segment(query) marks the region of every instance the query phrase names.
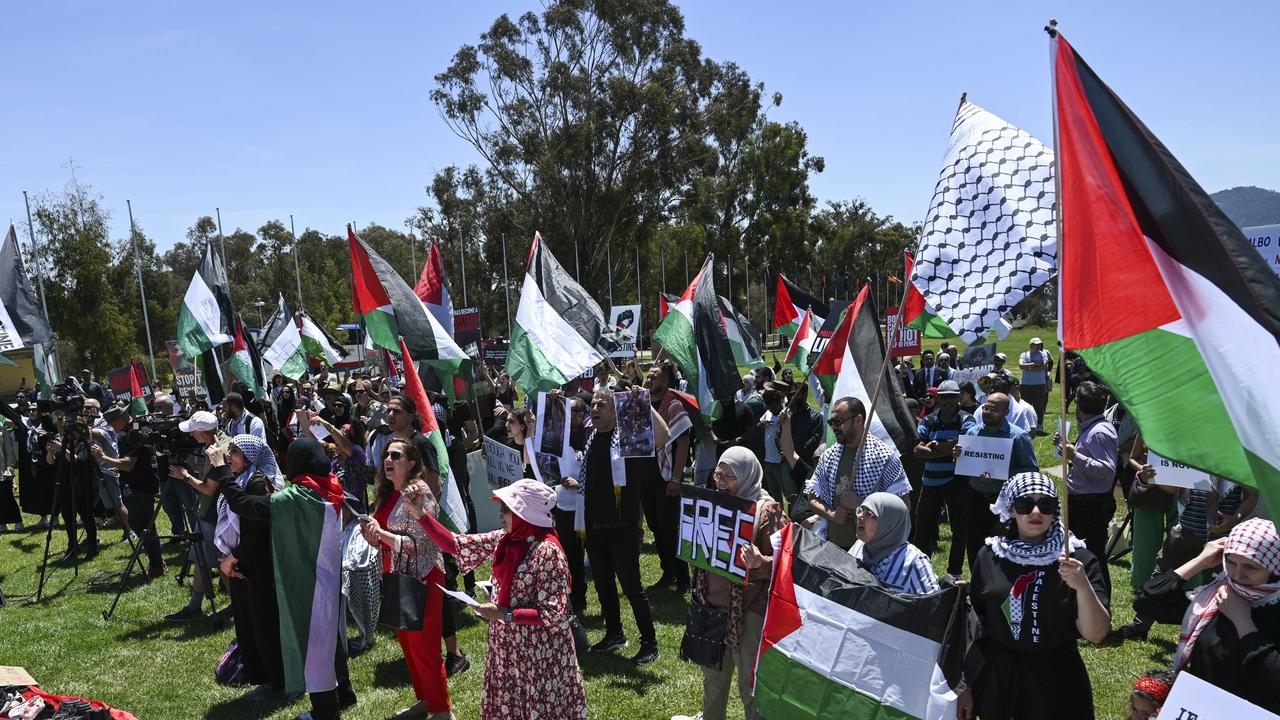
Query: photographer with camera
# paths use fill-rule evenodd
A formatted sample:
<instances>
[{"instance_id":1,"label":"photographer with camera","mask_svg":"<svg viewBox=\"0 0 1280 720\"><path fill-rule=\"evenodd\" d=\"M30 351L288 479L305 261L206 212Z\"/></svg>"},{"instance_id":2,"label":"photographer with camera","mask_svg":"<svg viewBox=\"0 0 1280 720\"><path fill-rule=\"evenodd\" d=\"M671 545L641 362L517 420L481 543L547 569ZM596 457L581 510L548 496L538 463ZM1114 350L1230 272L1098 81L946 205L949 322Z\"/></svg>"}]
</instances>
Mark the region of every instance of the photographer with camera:
<instances>
[{"instance_id":1,"label":"photographer with camera","mask_svg":"<svg viewBox=\"0 0 1280 720\"><path fill-rule=\"evenodd\" d=\"M56 387L50 405L53 409L53 431L40 438L42 452L38 462L51 471L58 485L60 511L68 537L68 548L62 559L64 563L72 561L80 550L77 534L76 517L78 516L86 531L85 560L96 556L99 551L96 523L93 514L97 465L90 453L91 435L86 423L84 397L64 386Z\"/></svg>"},{"instance_id":2,"label":"photographer with camera","mask_svg":"<svg viewBox=\"0 0 1280 720\"><path fill-rule=\"evenodd\" d=\"M155 475L160 481L160 499L161 507L170 521L171 533L176 536L196 531L198 527L195 506L195 493L185 483L171 480L169 472L171 454L169 447L157 447L154 453ZM159 424L176 431L179 420L174 400L169 394L156 393L153 399L154 415L147 418L152 424ZM182 541L175 539L163 547L167 549L178 546Z\"/></svg>"},{"instance_id":3,"label":"photographer with camera","mask_svg":"<svg viewBox=\"0 0 1280 720\"><path fill-rule=\"evenodd\" d=\"M217 518L216 503L212 497L199 493L198 498L196 527L192 531L199 534L199 540L193 543L188 557L195 562L197 569L193 576L188 605L181 610L164 617L167 622L184 622L204 618L201 607L204 597L211 594L212 581L210 570L210 561L217 556L214 544L215 526ZM170 459L169 478L187 484L204 477L207 469L206 448L215 444L225 448L224 436L220 436L218 418L210 411L197 411L178 425L179 431L189 434L199 447L185 458Z\"/></svg>"},{"instance_id":4,"label":"photographer with camera","mask_svg":"<svg viewBox=\"0 0 1280 720\"><path fill-rule=\"evenodd\" d=\"M115 516L121 528L123 541L131 543L133 539L128 518L128 512L123 502L118 470L101 458L117 459L120 457L117 432L108 424L103 416L99 400L87 397L84 402L83 416L90 427L92 442L89 450L98 464L97 483L97 496L102 502L104 507L110 509Z\"/></svg>"},{"instance_id":5,"label":"photographer with camera","mask_svg":"<svg viewBox=\"0 0 1280 720\"><path fill-rule=\"evenodd\" d=\"M110 467L118 474L122 489L122 500L128 514L129 528L141 541L148 558L148 577L153 579L164 575L166 569L154 524L155 499L159 488L152 452L139 430L129 428L130 418L124 406L114 406L103 413L103 419L118 438L118 457L111 457L95 446L92 451L97 461Z\"/></svg>"}]
</instances>

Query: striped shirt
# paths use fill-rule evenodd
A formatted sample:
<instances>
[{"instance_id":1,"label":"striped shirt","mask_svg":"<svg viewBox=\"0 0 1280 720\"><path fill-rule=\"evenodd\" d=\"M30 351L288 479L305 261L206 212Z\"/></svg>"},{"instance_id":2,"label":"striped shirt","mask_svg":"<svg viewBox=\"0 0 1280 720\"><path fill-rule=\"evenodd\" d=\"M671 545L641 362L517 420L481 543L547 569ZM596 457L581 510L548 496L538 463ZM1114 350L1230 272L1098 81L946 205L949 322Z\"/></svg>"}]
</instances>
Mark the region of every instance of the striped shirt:
<instances>
[{"instance_id":1,"label":"striped shirt","mask_svg":"<svg viewBox=\"0 0 1280 720\"><path fill-rule=\"evenodd\" d=\"M923 443L934 441L955 442L960 435L967 434L977 425L972 414L957 409L949 419L943 420L939 410L921 419L917 429L919 441ZM939 458L925 459L922 479L925 486L941 486L953 479L955 470L955 461L949 455Z\"/></svg>"},{"instance_id":2,"label":"striped shirt","mask_svg":"<svg viewBox=\"0 0 1280 720\"><path fill-rule=\"evenodd\" d=\"M1206 541L1223 537L1223 533L1210 533L1208 527L1219 524L1217 516L1210 522L1208 515L1208 507L1209 491L1192 489L1187 492L1187 499L1178 519L1184 533L1198 539ZM1225 479L1213 478L1216 490L1219 494L1217 510L1227 517L1234 515L1238 510L1243 498L1243 489L1234 483Z\"/></svg>"},{"instance_id":3,"label":"striped shirt","mask_svg":"<svg viewBox=\"0 0 1280 720\"><path fill-rule=\"evenodd\" d=\"M919 594L925 594L938 591L940 587L934 570L927 555L909 543L905 543L897 549L868 568L886 588L896 592ZM863 543L859 540L849 552L860 559Z\"/></svg>"}]
</instances>

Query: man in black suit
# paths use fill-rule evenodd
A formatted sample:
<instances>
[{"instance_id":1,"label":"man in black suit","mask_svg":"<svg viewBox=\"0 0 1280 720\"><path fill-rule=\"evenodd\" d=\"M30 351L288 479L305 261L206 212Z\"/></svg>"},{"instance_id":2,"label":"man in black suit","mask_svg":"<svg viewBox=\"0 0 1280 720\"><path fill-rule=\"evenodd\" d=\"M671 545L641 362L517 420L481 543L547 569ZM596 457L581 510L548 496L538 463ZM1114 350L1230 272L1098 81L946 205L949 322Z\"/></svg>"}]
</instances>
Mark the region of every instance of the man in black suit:
<instances>
[{"instance_id":1,"label":"man in black suit","mask_svg":"<svg viewBox=\"0 0 1280 720\"><path fill-rule=\"evenodd\" d=\"M925 350L921 357L921 368L914 372L910 386L911 396L917 399L924 399L929 387L936 387L949 377L949 370L935 366L935 356L933 350Z\"/></svg>"}]
</instances>

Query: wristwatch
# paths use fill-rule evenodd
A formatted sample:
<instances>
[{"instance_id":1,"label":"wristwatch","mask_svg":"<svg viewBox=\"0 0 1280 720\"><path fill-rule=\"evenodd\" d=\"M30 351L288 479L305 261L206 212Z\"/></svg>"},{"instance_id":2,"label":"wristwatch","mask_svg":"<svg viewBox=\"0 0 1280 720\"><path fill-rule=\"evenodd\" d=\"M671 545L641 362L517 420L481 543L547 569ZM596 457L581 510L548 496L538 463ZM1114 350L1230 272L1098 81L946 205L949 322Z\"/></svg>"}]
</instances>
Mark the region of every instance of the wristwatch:
<instances>
[{"instance_id":1,"label":"wristwatch","mask_svg":"<svg viewBox=\"0 0 1280 720\"><path fill-rule=\"evenodd\" d=\"M513 622L513 608L508 608L504 614L503 617L504 622L510 623Z\"/></svg>"}]
</instances>

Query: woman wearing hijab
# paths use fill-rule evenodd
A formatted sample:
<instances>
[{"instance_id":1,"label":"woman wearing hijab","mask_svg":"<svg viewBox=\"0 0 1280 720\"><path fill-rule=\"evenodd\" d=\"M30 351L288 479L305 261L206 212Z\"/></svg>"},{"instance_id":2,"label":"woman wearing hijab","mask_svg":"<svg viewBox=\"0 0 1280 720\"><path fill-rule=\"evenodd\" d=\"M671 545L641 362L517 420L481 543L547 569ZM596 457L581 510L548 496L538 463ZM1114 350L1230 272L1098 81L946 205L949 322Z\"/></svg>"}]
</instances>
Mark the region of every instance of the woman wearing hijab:
<instances>
[{"instance_id":1,"label":"woman wearing hijab","mask_svg":"<svg viewBox=\"0 0 1280 720\"><path fill-rule=\"evenodd\" d=\"M870 494L855 511L857 540L849 552L887 588L896 592L923 594L938 591L940 587L928 556L907 541L911 530L910 513L905 502L898 496L883 491Z\"/></svg>"},{"instance_id":2,"label":"woman wearing hijab","mask_svg":"<svg viewBox=\"0 0 1280 720\"><path fill-rule=\"evenodd\" d=\"M494 492L493 500L499 502L503 530L480 534L454 535L429 513L420 514L420 525L439 546L456 558L464 573L492 560L492 601L475 608L475 612L490 622L480 714L481 720L585 720L588 716L584 686L575 651L569 603L570 576L567 561L556 534L551 513L557 502L554 490L537 480L523 479ZM409 512L421 512L414 506Z\"/></svg>"},{"instance_id":3,"label":"woman wearing hijab","mask_svg":"<svg viewBox=\"0 0 1280 720\"><path fill-rule=\"evenodd\" d=\"M427 587L427 599L421 631L396 630L418 702L400 713L402 717L453 718L444 660L441 655L444 575L441 548L429 538L415 518L422 514L434 516L439 512L437 500L426 484L426 466L414 441L394 438L384 449L375 487L375 515L365 523L363 531L368 544L381 549L383 572L401 572L421 579Z\"/></svg>"},{"instance_id":4,"label":"woman wearing hijab","mask_svg":"<svg viewBox=\"0 0 1280 720\"><path fill-rule=\"evenodd\" d=\"M1181 640L1173 661L1173 670L1184 670L1239 697L1274 712L1280 711L1280 539L1273 521L1257 518L1238 524L1227 537L1208 542L1198 557L1147 581L1133 603L1136 613L1160 622L1181 623ZM1222 571L1215 580L1188 593L1182 589L1183 582L1206 570Z\"/></svg>"},{"instance_id":5,"label":"woman wearing hijab","mask_svg":"<svg viewBox=\"0 0 1280 720\"><path fill-rule=\"evenodd\" d=\"M243 515L229 504L225 493L217 498L217 520L213 541L221 558L221 573L227 578L238 647L243 658L248 681L259 686L248 695L255 698L269 690L280 691L284 686L270 526L266 517ZM231 438L225 465L220 454L204 481L187 480L198 491L208 495L216 494L221 486L234 489L244 496L258 496L266 499L281 480L279 469L271 449L260 439L248 433Z\"/></svg>"},{"instance_id":6,"label":"woman wearing hijab","mask_svg":"<svg viewBox=\"0 0 1280 720\"><path fill-rule=\"evenodd\" d=\"M772 563L771 536L787 524L788 519L781 505L762 491L763 469L755 454L745 447L735 446L722 453L712 476L718 490L756 503L753 545L744 547L741 555L748 570L747 580L744 586L703 570L694 570L693 591L702 603L728 611L725 638L725 655L719 669L704 668L704 694L702 716L705 720L721 720L725 718L735 667L738 673L738 690L746 720L758 720L762 717L754 708L752 681L756 656L762 634L765 610L768 602Z\"/></svg>"},{"instance_id":7,"label":"woman wearing hijab","mask_svg":"<svg viewBox=\"0 0 1280 720\"><path fill-rule=\"evenodd\" d=\"M1101 575L1105 568L1083 543L1065 531L1058 516L1058 493L1052 480L1037 472L1019 473L1006 483L991 510L1008 525L1005 535L987 538L974 563L969 595L980 631L977 638L986 663L959 700L958 717L965 720L975 716L987 720L1014 718L1021 720L1088 720L1094 717L1093 690L1076 641L1081 637L1093 643L1102 642L1109 629L1108 595Z\"/></svg>"}]
</instances>

